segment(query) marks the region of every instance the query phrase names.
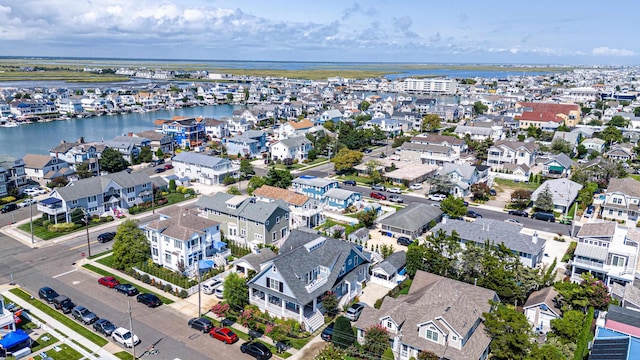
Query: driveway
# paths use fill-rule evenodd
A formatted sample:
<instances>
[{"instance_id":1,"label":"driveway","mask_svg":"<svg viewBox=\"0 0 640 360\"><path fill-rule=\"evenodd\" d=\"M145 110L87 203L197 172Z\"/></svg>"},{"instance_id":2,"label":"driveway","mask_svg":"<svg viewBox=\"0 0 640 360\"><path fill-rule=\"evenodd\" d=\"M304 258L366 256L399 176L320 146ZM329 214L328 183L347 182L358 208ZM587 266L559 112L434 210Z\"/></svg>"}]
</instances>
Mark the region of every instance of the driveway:
<instances>
[{"instance_id":1,"label":"driveway","mask_svg":"<svg viewBox=\"0 0 640 360\"><path fill-rule=\"evenodd\" d=\"M387 295L390 289L387 288L380 285L369 282L363 290L360 296L360 302L363 302L369 306L373 307L376 301Z\"/></svg>"}]
</instances>

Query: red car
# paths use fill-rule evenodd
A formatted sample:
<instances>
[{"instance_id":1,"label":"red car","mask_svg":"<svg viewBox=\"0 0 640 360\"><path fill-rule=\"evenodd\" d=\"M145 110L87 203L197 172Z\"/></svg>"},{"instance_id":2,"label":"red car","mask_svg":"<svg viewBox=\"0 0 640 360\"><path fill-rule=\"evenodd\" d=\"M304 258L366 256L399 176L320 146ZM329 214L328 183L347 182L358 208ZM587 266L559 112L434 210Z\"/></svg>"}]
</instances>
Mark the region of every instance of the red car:
<instances>
[{"instance_id":1,"label":"red car","mask_svg":"<svg viewBox=\"0 0 640 360\"><path fill-rule=\"evenodd\" d=\"M370 197L374 199L385 200L387 199L385 195L381 193L377 192L371 192Z\"/></svg>"},{"instance_id":2,"label":"red car","mask_svg":"<svg viewBox=\"0 0 640 360\"><path fill-rule=\"evenodd\" d=\"M237 335L230 329L226 327L214 327L209 333L211 337L219 340L227 344L231 344L237 342L239 339Z\"/></svg>"},{"instance_id":3,"label":"red car","mask_svg":"<svg viewBox=\"0 0 640 360\"><path fill-rule=\"evenodd\" d=\"M169 170L174 168L175 167L171 164L165 164L164 167L165 170Z\"/></svg>"},{"instance_id":4,"label":"red car","mask_svg":"<svg viewBox=\"0 0 640 360\"><path fill-rule=\"evenodd\" d=\"M102 285L106 286L110 288L114 288L116 286L120 284L118 280L112 276L106 276L99 279L98 278L98 283Z\"/></svg>"}]
</instances>

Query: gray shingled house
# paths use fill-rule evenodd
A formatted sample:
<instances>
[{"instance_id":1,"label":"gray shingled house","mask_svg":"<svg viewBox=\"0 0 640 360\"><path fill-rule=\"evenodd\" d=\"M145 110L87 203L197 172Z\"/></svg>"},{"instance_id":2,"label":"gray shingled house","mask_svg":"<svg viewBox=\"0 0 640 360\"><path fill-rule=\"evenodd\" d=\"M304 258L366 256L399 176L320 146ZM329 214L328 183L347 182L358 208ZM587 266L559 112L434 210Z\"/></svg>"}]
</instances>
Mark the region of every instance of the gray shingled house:
<instances>
[{"instance_id":1,"label":"gray shingled house","mask_svg":"<svg viewBox=\"0 0 640 360\"><path fill-rule=\"evenodd\" d=\"M406 236L411 239L415 239L424 233L430 228L430 224L439 222L442 217L443 212L437 207L426 204L411 204L410 206L391 215L379 221L383 232L387 235L396 237L401 236Z\"/></svg>"}]
</instances>

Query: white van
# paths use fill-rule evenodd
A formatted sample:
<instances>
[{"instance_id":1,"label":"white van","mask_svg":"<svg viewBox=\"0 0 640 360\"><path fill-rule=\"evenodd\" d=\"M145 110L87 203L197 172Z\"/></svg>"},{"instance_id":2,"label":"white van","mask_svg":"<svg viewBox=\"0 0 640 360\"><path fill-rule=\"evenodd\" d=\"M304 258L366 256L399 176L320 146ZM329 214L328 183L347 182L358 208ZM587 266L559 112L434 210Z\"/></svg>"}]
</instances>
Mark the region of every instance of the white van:
<instances>
[{"instance_id":1,"label":"white van","mask_svg":"<svg viewBox=\"0 0 640 360\"><path fill-rule=\"evenodd\" d=\"M209 295L213 294L216 288L222 285L222 280L213 278L206 281L201 284L201 288L204 293Z\"/></svg>"},{"instance_id":2,"label":"white van","mask_svg":"<svg viewBox=\"0 0 640 360\"><path fill-rule=\"evenodd\" d=\"M215 296L219 299L223 299L224 297L223 292L224 294L224 287L225 286L221 285L217 287L214 292Z\"/></svg>"}]
</instances>

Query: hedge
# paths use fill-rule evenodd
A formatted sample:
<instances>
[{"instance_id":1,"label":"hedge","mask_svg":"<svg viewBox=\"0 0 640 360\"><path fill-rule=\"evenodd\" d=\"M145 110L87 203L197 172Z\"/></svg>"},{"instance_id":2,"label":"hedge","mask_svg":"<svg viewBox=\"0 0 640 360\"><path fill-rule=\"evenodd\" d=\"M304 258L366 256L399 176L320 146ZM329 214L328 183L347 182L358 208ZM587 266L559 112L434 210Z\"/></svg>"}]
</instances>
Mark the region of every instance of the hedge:
<instances>
[{"instance_id":1,"label":"hedge","mask_svg":"<svg viewBox=\"0 0 640 360\"><path fill-rule=\"evenodd\" d=\"M591 330L592 324L594 320L594 308L590 307L585 317L582 328L578 336L576 344L576 348L573 359L576 360L584 360L589 353L589 344L593 337Z\"/></svg>"}]
</instances>

